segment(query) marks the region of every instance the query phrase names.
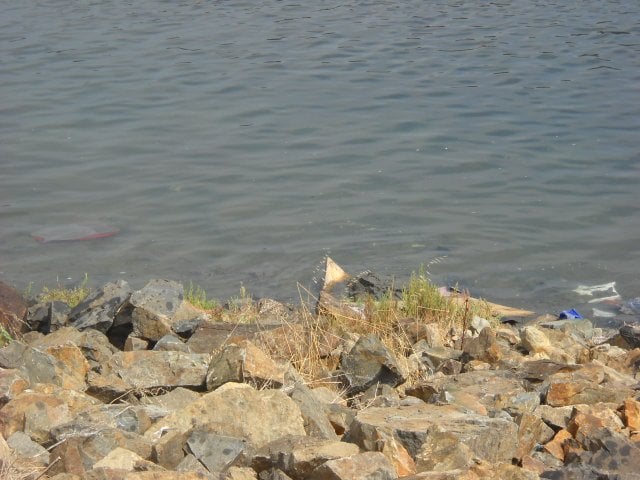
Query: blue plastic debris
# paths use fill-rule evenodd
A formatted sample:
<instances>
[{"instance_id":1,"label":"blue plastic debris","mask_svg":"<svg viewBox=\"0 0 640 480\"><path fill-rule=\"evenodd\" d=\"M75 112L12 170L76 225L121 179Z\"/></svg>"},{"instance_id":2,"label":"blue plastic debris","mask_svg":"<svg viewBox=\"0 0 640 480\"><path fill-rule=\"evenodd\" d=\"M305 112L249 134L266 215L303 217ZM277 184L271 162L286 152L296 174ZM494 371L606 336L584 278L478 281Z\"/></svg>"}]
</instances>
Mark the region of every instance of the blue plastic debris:
<instances>
[{"instance_id":1,"label":"blue plastic debris","mask_svg":"<svg viewBox=\"0 0 640 480\"><path fill-rule=\"evenodd\" d=\"M571 310L565 310L561 312L558 316L559 319L584 319L584 318L578 311L574 309L569 309Z\"/></svg>"}]
</instances>

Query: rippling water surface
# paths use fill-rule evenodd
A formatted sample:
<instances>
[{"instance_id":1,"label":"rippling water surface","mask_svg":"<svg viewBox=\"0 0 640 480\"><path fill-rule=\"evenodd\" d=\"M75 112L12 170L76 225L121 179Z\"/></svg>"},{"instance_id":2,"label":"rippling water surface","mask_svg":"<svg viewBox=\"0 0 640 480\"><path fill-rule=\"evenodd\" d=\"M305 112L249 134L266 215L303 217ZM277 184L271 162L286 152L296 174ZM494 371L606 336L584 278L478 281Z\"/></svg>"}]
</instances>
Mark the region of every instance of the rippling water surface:
<instances>
[{"instance_id":1,"label":"rippling water surface","mask_svg":"<svg viewBox=\"0 0 640 480\"><path fill-rule=\"evenodd\" d=\"M576 284L615 281L624 297L640 296L640 4L636 1L377 1L293 2L269 0L245 2L75 1L1 2L0 29L0 276L18 286L79 280L86 272L96 284L122 276L138 287L153 275L198 283L218 298L237 293L241 282L254 294L297 297L296 281L309 286L315 267L327 252L351 271L367 269L403 277L424 263L438 283L457 282L486 297L524 305L570 303ZM97 220L121 229L116 237L85 242L38 244L29 234L40 228Z\"/></svg>"}]
</instances>

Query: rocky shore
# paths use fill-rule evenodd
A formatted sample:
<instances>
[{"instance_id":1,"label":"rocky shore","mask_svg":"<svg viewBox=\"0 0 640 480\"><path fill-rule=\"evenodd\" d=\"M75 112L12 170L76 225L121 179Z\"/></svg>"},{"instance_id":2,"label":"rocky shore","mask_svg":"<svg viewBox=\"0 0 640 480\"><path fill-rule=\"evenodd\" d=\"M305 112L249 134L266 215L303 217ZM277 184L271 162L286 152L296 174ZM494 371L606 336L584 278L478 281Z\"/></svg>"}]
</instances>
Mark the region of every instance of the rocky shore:
<instances>
[{"instance_id":1,"label":"rocky shore","mask_svg":"<svg viewBox=\"0 0 640 480\"><path fill-rule=\"evenodd\" d=\"M544 317L514 324L473 316L461 326L430 323L416 317L394 318L389 330L402 339L397 348L375 328L363 328L366 306L352 304L324 289L315 305L288 306L271 299L242 299L210 311L202 311L186 301L182 284L157 278L135 291L123 280L102 286L73 309L60 301L34 302L0 281L0 323L10 335L0 353L0 479L231 479L235 480L494 479L640 479L640 327L625 326L618 332L604 332L585 320L560 320Z\"/></svg>"}]
</instances>

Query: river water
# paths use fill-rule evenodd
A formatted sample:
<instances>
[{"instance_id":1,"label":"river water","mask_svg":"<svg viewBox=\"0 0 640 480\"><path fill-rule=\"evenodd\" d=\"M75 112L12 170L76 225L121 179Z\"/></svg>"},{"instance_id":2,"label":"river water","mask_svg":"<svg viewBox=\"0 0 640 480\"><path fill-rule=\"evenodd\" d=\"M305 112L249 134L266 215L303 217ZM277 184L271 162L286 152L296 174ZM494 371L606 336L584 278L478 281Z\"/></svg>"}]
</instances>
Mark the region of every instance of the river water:
<instances>
[{"instance_id":1,"label":"river water","mask_svg":"<svg viewBox=\"0 0 640 480\"><path fill-rule=\"evenodd\" d=\"M351 272L368 269L402 279L423 264L437 283L457 283L489 299L522 306L572 307L576 285L615 281L624 297L640 296L640 4L636 0L534 1L275 1L14 1L0 0L0 277L18 286L78 282L86 273L95 285L123 277L139 288L150 277L164 277L203 286L213 298L238 294L241 283L253 294L296 299L299 284L308 288L324 255L329 254ZM121 230L115 237L89 241L39 244L29 234L37 229L99 220Z\"/></svg>"}]
</instances>

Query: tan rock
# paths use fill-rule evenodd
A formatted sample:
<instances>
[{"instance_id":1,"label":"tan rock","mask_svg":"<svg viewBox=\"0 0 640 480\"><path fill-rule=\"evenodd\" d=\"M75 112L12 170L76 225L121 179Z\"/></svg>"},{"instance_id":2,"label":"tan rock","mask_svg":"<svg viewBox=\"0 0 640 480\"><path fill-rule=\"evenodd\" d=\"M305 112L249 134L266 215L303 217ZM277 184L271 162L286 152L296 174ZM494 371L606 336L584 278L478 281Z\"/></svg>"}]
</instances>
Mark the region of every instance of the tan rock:
<instances>
[{"instance_id":1,"label":"tan rock","mask_svg":"<svg viewBox=\"0 0 640 480\"><path fill-rule=\"evenodd\" d=\"M552 455L559 460L564 461L565 455L563 446L566 440L573 438L571 434L568 430L563 429L558 431L554 437L551 441L544 445L544 450Z\"/></svg>"},{"instance_id":2,"label":"tan rock","mask_svg":"<svg viewBox=\"0 0 640 480\"><path fill-rule=\"evenodd\" d=\"M145 433L146 438L159 439L163 432L174 430L184 432L196 427L223 435L247 439L253 447L258 448L269 442L286 435L305 435L304 424L299 408L287 395L278 390L267 390L257 391L246 384L239 388L231 384L227 384L217 390L204 395L197 400L172 413L157 422Z\"/></svg>"},{"instance_id":3,"label":"tan rock","mask_svg":"<svg viewBox=\"0 0 640 480\"><path fill-rule=\"evenodd\" d=\"M80 331L72 327L63 327L47 335L40 338L36 341L29 343L32 347L46 350L50 347L57 347L72 344L78 347L92 368L97 371L107 362L113 353L117 352L117 348L112 345L106 335L94 329L89 329Z\"/></svg>"},{"instance_id":4,"label":"tan rock","mask_svg":"<svg viewBox=\"0 0 640 480\"><path fill-rule=\"evenodd\" d=\"M622 409L622 414L625 426L633 432L640 432L640 402L632 398L627 398L629 399L625 399Z\"/></svg>"},{"instance_id":5,"label":"tan rock","mask_svg":"<svg viewBox=\"0 0 640 480\"><path fill-rule=\"evenodd\" d=\"M52 465L49 473L52 475L65 472L75 474L85 478L94 466L98 462L118 447L131 451L146 460L151 459L152 449L152 444L150 440L133 433L113 428L106 428L95 432L90 436L81 435L68 437L52 449L51 458L61 457L59 461ZM102 467L96 471L107 470L121 470Z\"/></svg>"},{"instance_id":6,"label":"tan rock","mask_svg":"<svg viewBox=\"0 0 640 480\"><path fill-rule=\"evenodd\" d=\"M257 480L257 474L253 469L245 467L231 466L224 474L224 480Z\"/></svg>"},{"instance_id":7,"label":"tan rock","mask_svg":"<svg viewBox=\"0 0 640 480\"><path fill-rule=\"evenodd\" d=\"M573 406L572 416L574 416L578 413L592 415L602 420L604 426L616 431L622 430L625 426L622 420L616 411L618 404L604 403L596 403L589 405L580 405L580 404Z\"/></svg>"},{"instance_id":8,"label":"tan rock","mask_svg":"<svg viewBox=\"0 0 640 480\"><path fill-rule=\"evenodd\" d=\"M87 386L86 379L87 374L90 369L90 364L85 358L81 350L75 344L57 345L49 347L44 350L59 361L60 369L60 386L67 389L82 391L86 390Z\"/></svg>"},{"instance_id":9,"label":"tan rock","mask_svg":"<svg viewBox=\"0 0 640 480\"><path fill-rule=\"evenodd\" d=\"M496 339L496 335L493 329L486 327L480 333L478 337L470 339L464 343L463 351L472 359L484 361L491 364L494 364L502 358L503 354L499 344Z\"/></svg>"},{"instance_id":10,"label":"tan rock","mask_svg":"<svg viewBox=\"0 0 640 480\"><path fill-rule=\"evenodd\" d=\"M351 440L367 450L369 445L375 442L376 432L392 433L414 458L425 443L434 432L449 432L454 435L478 457L493 462L502 460L509 461L515 456L517 441L517 427L515 423L501 418L491 418L481 415L466 412L459 408L447 405L441 406L420 403L415 405L382 408L374 407L359 412L352 423L349 435Z\"/></svg>"},{"instance_id":11,"label":"tan rock","mask_svg":"<svg viewBox=\"0 0 640 480\"><path fill-rule=\"evenodd\" d=\"M259 472L272 468L278 468L295 480L303 480L320 465L328 461L360 453L359 447L353 444L332 440L326 440L303 436L286 436L262 446L255 454L252 461L253 468Z\"/></svg>"},{"instance_id":12,"label":"tan rock","mask_svg":"<svg viewBox=\"0 0 640 480\"><path fill-rule=\"evenodd\" d=\"M521 465L523 469L534 473L539 475L543 473L544 471L548 470L548 466L543 462L539 459L528 455L524 455L521 460Z\"/></svg>"},{"instance_id":13,"label":"tan rock","mask_svg":"<svg viewBox=\"0 0 640 480\"><path fill-rule=\"evenodd\" d=\"M632 390L623 388L614 389L584 380L577 380L569 382L554 382L549 385L546 395L546 404L553 406L561 406L581 404L590 404L602 402L620 403L627 397L632 396Z\"/></svg>"},{"instance_id":14,"label":"tan rock","mask_svg":"<svg viewBox=\"0 0 640 480\"><path fill-rule=\"evenodd\" d=\"M533 414L525 413L519 418L518 425L518 446L515 458L521 459L532 452L536 445L546 443L554 437L554 431L544 423L541 418Z\"/></svg>"},{"instance_id":15,"label":"tan rock","mask_svg":"<svg viewBox=\"0 0 640 480\"><path fill-rule=\"evenodd\" d=\"M465 469L469 467L473 461L473 453L454 433L448 432L440 432L436 430L432 433L416 455L416 469L418 472L429 471L437 471L441 472L446 471Z\"/></svg>"},{"instance_id":16,"label":"tan rock","mask_svg":"<svg viewBox=\"0 0 640 480\"><path fill-rule=\"evenodd\" d=\"M382 453L376 452L366 452L347 457L328 461L316 469L306 480L368 480L372 479L381 480L392 480L397 478L395 470L388 460Z\"/></svg>"},{"instance_id":17,"label":"tan rock","mask_svg":"<svg viewBox=\"0 0 640 480\"><path fill-rule=\"evenodd\" d=\"M93 465L93 469L100 468L108 468L125 470L130 471L160 471L165 469L143 458L134 452L120 447L117 447L100 460Z\"/></svg>"},{"instance_id":18,"label":"tan rock","mask_svg":"<svg viewBox=\"0 0 640 480\"><path fill-rule=\"evenodd\" d=\"M266 387L277 388L284 385L285 369L277 364L267 355L248 340L244 340L236 344L231 344L226 346L219 352L213 355L206 374L206 382L207 390L213 390L227 382L247 382L258 388Z\"/></svg>"},{"instance_id":19,"label":"tan rock","mask_svg":"<svg viewBox=\"0 0 640 480\"><path fill-rule=\"evenodd\" d=\"M29 383L20 369L8 369L0 368L0 408L29 387Z\"/></svg>"},{"instance_id":20,"label":"tan rock","mask_svg":"<svg viewBox=\"0 0 640 480\"><path fill-rule=\"evenodd\" d=\"M23 431L29 435L37 442L41 444L51 440L51 433L52 429L69 421L79 412L99 404L97 400L82 393L71 390L66 390L53 385L40 384L33 388L22 392L0 409L0 433L7 437L17 431Z\"/></svg>"},{"instance_id":21,"label":"tan rock","mask_svg":"<svg viewBox=\"0 0 640 480\"><path fill-rule=\"evenodd\" d=\"M533 411L534 415L538 416L550 426L561 429L566 429L573 414L573 406L554 407L547 405L539 405Z\"/></svg>"},{"instance_id":22,"label":"tan rock","mask_svg":"<svg viewBox=\"0 0 640 480\"><path fill-rule=\"evenodd\" d=\"M119 379L123 379L129 388L150 389L148 388L185 386L196 387L203 386L210 358L208 354L190 354L173 351L132 351L130 352L119 352L113 355L104 367L104 372L106 376L112 375Z\"/></svg>"}]
</instances>

